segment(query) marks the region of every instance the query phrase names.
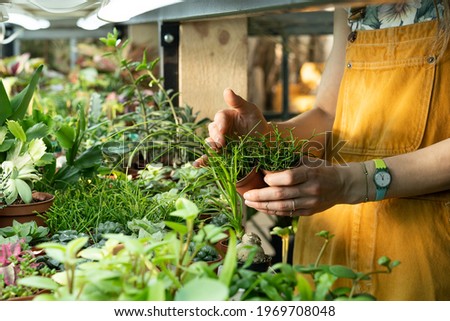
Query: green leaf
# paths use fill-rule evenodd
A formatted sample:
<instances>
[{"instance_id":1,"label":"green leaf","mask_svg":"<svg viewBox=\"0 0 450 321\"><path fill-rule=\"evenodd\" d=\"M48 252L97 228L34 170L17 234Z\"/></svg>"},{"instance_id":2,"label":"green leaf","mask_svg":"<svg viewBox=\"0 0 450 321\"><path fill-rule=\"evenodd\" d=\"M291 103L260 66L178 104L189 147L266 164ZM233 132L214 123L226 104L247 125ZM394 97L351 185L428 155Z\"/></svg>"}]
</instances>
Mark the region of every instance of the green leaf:
<instances>
[{"instance_id":1,"label":"green leaf","mask_svg":"<svg viewBox=\"0 0 450 321\"><path fill-rule=\"evenodd\" d=\"M164 301L166 300L166 296L165 292L166 288L166 284L161 280L155 279L153 279L148 282L147 286L149 289L148 294L147 301Z\"/></svg>"},{"instance_id":2,"label":"green leaf","mask_svg":"<svg viewBox=\"0 0 450 321\"><path fill-rule=\"evenodd\" d=\"M314 295L314 300L319 301L324 301L326 298L326 296L330 290L332 286L337 279L337 277L333 275L327 273L323 273L316 278L316 291Z\"/></svg>"},{"instance_id":3,"label":"green leaf","mask_svg":"<svg viewBox=\"0 0 450 321\"><path fill-rule=\"evenodd\" d=\"M10 100L5 88L2 80L0 80L0 125L3 125L6 119L11 116L12 112L13 112Z\"/></svg>"},{"instance_id":4,"label":"green leaf","mask_svg":"<svg viewBox=\"0 0 450 321\"><path fill-rule=\"evenodd\" d=\"M199 210L197 206L191 201L185 198L179 198L175 203L176 211L170 213L171 216L174 216L182 218L186 220L194 220L197 216L199 214Z\"/></svg>"},{"instance_id":5,"label":"green leaf","mask_svg":"<svg viewBox=\"0 0 450 321\"><path fill-rule=\"evenodd\" d=\"M29 185L24 181L20 179L14 179L15 185L18 193L20 197L23 201L24 203L29 204L32 200L32 191Z\"/></svg>"},{"instance_id":6,"label":"green leaf","mask_svg":"<svg viewBox=\"0 0 450 321\"><path fill-rule=\"evenodd\" d=\"M313 300L313 291L311 285L302 274L297 274L297 289L299 297L301 301L309 301Z\"/></svg>"},{"instance_id":7,"label":"green leaf","mask_svg":"<svg viewBox=\"0 0 450 321\"><path fill-rule=\"evenodd\" d=\"M65 257L66 247L63 245L58 243L52 242L47 242L37 245L38 249L39 248L45 249L45 253L53 259L59 262L64 262Z\"/></svg>"},{"instance_id":8,"label":"green leaf","mask_svg":"<svg viewBox=\"0 0 450 321\"><path fill-rule=\"evenodd\" d=\"M77 257L78 252L81 250L88 241L88 237L80 237L69 242L66 246L66 257L69 258L73 258Z\"/></svg>"},{"instance_id":9,"label":"green leaf","mask_svg":"<svg viewBox=\"0 0 450 321\"><path fill-rule=\"evenodd\" d=\"M35 71L29 83L21 92L11 99L11 105L13 112L10 118L14 120L22 119L25 115L39 80L39 78L43 68L43 65L40 65Z\"/></svg>"},{"instance_id":10,"label":"green leaf","mask_svg":"<svg viewBox=\"0 0 450 321\"><path fill-rule=\"evenodd\" d=\"M179 289L175 295L175 301L223 301L227 299L229 295L229 291L228 287L218 280L214 279L206 278L196 278L189 282Z\"/></svg>"},{"instance_id":11,"label":"green leaf","mask_svg":"<svg viewBox=\"0 0 450 321\"><path fill-rule=\"evenodd\" d=\"M18 139L23 142L26 142L27 138L25 132L22 127L19 123L15 121L9 120L7 123L8 130Z\"/></svg>"},{"instance_id":12,"label":"green leaf","mask_svg":"<svg viewBox=\"0 0 450 321\"><path fill-rule=\"evenodd\" d=\"M34 125L26 130L26 134L28 141L29 141L36 138L42 138L46 136L47 136L49 129L47 125L43 123L38 123Z\"/></svg>"},{"instance_id":13,"label":"green leaf","mask_svg":"<svg viewBox=\"0 0 450 321\"><path fill-rule=\"evenodd\" d=\"M164 221L165 225L170 228L174 231L182 235L186 234L188 231L188 229L186 225L180 223L169 221Z\"/></svg>"},{"instance_id":14,"label":"green leaf","mask_svg":"<svg viewBox=\"0 0 450 321\"><path fill-rule=\"evenodd\" d=\"M225 286L229 287L235 271L237 264L237 250L236 245L237 241L236 236L233 230L230 230L229 233L230 234L228 242L228 247L227 252L223 261L223 266L220 274L219 275L219 279Z\"/></svg>"},{"instance_id":15,"label":"green leaf","mask_svg":"<svg viewBox=\"0 0 450 321\"><path fill-rule=\"evenodd\" d=\"M60 129L55 132L55 135L58 141L62 148L66 149L70 149L74 145L75 139L75 129L67 125L63 125Z\"/></svg>"},{"instance_id":16,"label":"green leaf","mask_svg":"<svg viewBox=\"0 0 450 321\"><path fill-rule=\"evenodd\" d=\"M337 265L333 265L329 267L329 272L339 278L357 279L357 274L351 269L345 266Z\"/></svg>"},{"instance_id":17,"label":"green leaf","mask_svg":"<svg viewBox=\"0 0 450 321\"><path fill-rule=\"evenodd\" d=\"M50 278L38 276L29 276L31 277L26 277L18 280L17 283L20 285L27 286L39 289L53 290L57 290L59 288L59 284Z\"/></svg>"},{"instance_id":18,"label":"green leaf","mask_svg":"<svg viewBox=\"0 0 450 321\"><path fill-rule=\"evenodd\" d=\"M74 165L79 168L82 169L92 168L93 167L100 166L103 160L100 145L96 145L85 151L75 160Z\"/></svg>"},{"instance_id":19,"label":"green leaf","mask_svg":"<svg viewBox=\"0 0 450 321\"><path fill-rule=\"evenodd\" d=\"M391 260L386 256L383 256L378 259L378 263L379 265L388 267Z\"/></svg>"}]
</instances>

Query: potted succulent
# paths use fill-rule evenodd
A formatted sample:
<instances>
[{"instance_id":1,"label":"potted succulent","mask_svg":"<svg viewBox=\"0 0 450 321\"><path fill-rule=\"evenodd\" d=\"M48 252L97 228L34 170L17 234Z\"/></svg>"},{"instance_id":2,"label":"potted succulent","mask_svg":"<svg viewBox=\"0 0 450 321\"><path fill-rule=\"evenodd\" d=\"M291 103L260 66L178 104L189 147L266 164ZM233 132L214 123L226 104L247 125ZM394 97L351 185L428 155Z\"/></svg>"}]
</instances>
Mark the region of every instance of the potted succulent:
<instances>
[{"instance_id":1,"label":"potted succulent","mask_svg":"<svg viewBox=\"0 0 450 321\"><path fill-rule=\"evenodd\" d=\"M23 121L43 67L41 65L35 72L29 84L19 93L10 99L1 80L0 81L0 227L11 225L14 219L20 222L35 220L42 225L44 221L36 215L40 213L44 213L53 201L53 195L45 193L33 193L32 188L34 183L40 179L39 167L53 162L53 155L46 152L47 148L44 139L48 133L48 128L45 124L37 122L30 126Z\"/></svg>"}]
</instances>

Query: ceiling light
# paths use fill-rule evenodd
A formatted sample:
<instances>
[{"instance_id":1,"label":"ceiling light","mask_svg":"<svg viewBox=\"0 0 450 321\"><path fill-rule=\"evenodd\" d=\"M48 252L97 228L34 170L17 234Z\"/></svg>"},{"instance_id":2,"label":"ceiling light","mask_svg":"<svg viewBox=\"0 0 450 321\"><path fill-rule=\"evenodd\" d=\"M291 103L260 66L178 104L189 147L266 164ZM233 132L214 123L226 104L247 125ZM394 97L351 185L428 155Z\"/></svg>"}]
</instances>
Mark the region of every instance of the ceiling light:
<instances>
[{"instance_id":1,"label":"ceiling light","mask_svg":"<svg viewBox=\"0 0 450 321\"><path fill-rule=\"evenodd\" d=\"M97 17L97 11L96 11L89 15L85 18L79 18L77 21L76 25L81 28L87 30L95 30L103 26L104 25L108 24L108 22L101 20Z\"/></svg>"},{"instance_id":2,"label":"ceiling light","mask_svg":"<svg viewBox=\"0 0 450 321\"><path fill-rule=\"evenodd\" d=\"M52 13L64 13L73 12L86 7L90 6L99 2L98 0L67 0L61 1L63 0L28 0L29 2L46 11Z\"/></svg>"},{"instance_id":3,"label":"ceiling light","mask_svg":"<svg viewBox=\"0 0 450 321\"><path fill-rule=\"evenodd\" d=\"M26 29L31 30L45 29L50 27L50 23L48 20L35 18L31 15L13 12L9 12L8 14L9 18L6 22L11 24L15 24L20 26Z\"/></svg>"},{"instance_id":4,"label":"ceiling light","mask_svg":"<svg viewBox=\"0 0 450 321\"><path fill-rule=\"evenodd\" d=\"M184 1L182 0L137 0L103 0L102 4L98 12L98 17L103 20L111 22L123 22L141 14L166 6Z\"/></svg>"}]
</instances>

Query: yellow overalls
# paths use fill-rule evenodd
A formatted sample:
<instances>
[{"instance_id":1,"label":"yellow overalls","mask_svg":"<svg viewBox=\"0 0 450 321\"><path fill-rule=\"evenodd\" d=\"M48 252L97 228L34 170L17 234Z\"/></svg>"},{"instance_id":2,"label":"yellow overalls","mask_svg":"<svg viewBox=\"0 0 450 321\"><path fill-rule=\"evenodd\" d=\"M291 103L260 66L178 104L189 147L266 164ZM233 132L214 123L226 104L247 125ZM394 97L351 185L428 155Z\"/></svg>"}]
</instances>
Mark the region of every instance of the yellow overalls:
<instances>
[{"instance_id":1,"label":"yellow overalls","mask_svg":"<svg viewBox=\"0 0 450 321\"><path fill-rule=\"evenodd\" d=\"M345 71L341 85L333 131L334 142L347 141L340 153L346 162L357 162L411 152L450 137L450 49L438 60L439 46L436 47L437 21L430 21L394 28L358 32L354 42L348 42ZM337 205L328 210L310 217L301 217L295 241L294 263L306 264L314 262L324 241L313 234L324 229L335 235L321 262L325 264L343 264L363 273L381 268L377 264L378 257L385 256L402 262L391 274L377 274L369 281L363 282L359 290L373 294L378 300L450 300L450 191L408 198L389 199L353 205Z\"/></svg>"}]
</instances>

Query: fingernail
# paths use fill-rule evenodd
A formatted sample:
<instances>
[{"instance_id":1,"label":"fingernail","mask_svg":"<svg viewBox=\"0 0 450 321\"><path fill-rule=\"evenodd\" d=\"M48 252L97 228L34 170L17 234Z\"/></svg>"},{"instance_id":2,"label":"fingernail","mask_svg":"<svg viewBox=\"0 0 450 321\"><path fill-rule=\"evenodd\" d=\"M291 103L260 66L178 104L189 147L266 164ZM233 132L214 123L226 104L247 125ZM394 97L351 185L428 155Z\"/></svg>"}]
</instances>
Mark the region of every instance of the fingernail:
<instances>
[{"instance_id":1,"label":"fingernail","mask_svg":"<svg viewBox=\"0 0 450 321\"><path fill-rule=\"evenodd\" d=\"M199 162L198 161L194 161L192 164L193 167L198 167L199 166Z\"/></svg>"},{"instance_id":2,"label":"fingernail","mask_svg":"<svg viewBox=\"0 0 450 321\"><path fill-rule=\"evenodd\" d=\"M247 192L243 194L243 197L245 200L246 203L248 201L245 199L247 199L249 195L248 196L248 192Z\"/></svg>"}]
</instances>

